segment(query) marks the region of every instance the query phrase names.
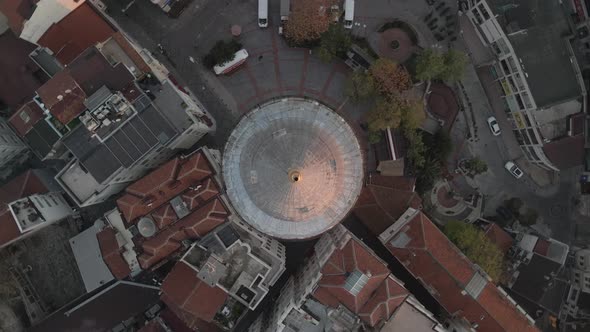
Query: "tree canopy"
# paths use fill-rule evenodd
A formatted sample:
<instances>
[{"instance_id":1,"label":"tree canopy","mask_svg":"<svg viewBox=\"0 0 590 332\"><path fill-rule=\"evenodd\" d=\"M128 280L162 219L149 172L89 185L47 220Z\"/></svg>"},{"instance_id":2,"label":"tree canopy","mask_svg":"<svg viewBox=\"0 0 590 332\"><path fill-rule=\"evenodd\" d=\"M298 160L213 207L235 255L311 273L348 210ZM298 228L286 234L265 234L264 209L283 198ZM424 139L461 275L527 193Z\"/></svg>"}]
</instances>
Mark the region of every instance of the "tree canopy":
<instances>
[{"instance_id":1,"label":"tree canopy","mask_svg":"<svg viewBox=\"0 0 590 332\"><path fill-rule=\"evenodd\" d=\"M373 80L370 76L363 72L359 71L355 71L349 78L346 83L345 88L345 93L351 100L356 102L367 99L375 95L375 89Z\"/></svg>"},{"instance_id":2,"label":"tree canopy","mask_svg":"<svg viewBox=\"0 0 590 332\"><path fill-rule=\"evenodd\" d=\"M326 32L329 28L331 20L329 10L335 1L331 0L298 0L292 2L292 10L288 20L285 24L285 37L296 45L302 45L306 43L318 40L324 32Z\"/></svg>"},{"instance_id":3,"label":"tree canopy","mask_svg":"<svg viewBox=\"0 0 590 332\"><path fill-rule=\"evenodd\" d=\"M405 68L388 59L380 58L372 64L369 70L369 74L372 78L375 84L376 89L382 94L391 97L398 95L402 92L411 88L412 82L409 74Z\"/></svg>"},{"instance_id":4,"label":"tree canopy","mask_svg":"<svg viewBox=\"0 0 590 332\"><path fill-rule=\"evenodd\" d=\"M426 49L419 54L416 60L416 78L422 81L427 81L436 79L448 81L457 81L462 78L467 61L465 54L461 52L452 49L445 53L440 53L430 49Z\"/></svg>"},{"instance_id":5,"label":"tree canopy","mask_svg":"<svg viewBox=\"0 0 590 332\"><path fill-rule=\"evenodd\" d=\"M321 35L320 46L318 50L318 55L322 61L329 62L336 57L344 58L352 43L352 40L350 35L341 24L330 24L328 30Z\"/></svg>"},{"instance_id":6,"label":"tree canopy","mask_svg":"<svg viewBox=\"0 0 590 332\"><path fill-rule=\"evenodd\" d=\"M382 96L377 99L374 107L368 112L367 117L369 131L375 131L384 130L388 128L397 128L403 125L405 130L413 130L417 128L425 118L422 101L410 98L405 99L400 97L388 97Z\"/></svg>"},{"instance_id":7,"label":"tree canopy","mask_svg":"<svg viewBox=\"0 0 590 332\"><path fill-rule=\"evenodd\" d=\"M499 281L502 275L503 259L503 253L490 239L486 237L485 233L472 225L457 221L451 221L446 224L443 231L447 236L470 260L478 265L495 281Z\"/></svg>"}]
</instances>

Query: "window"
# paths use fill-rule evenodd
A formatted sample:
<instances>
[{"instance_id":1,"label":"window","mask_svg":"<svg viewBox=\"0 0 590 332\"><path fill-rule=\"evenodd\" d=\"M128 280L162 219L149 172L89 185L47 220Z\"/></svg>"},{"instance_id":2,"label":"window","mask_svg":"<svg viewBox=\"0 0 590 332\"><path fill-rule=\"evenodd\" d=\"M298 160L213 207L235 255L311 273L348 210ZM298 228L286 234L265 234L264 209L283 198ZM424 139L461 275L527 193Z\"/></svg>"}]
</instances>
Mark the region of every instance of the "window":
<instances>
[{"instance_id":1,"label":"window","mask_svg":"<svg viewBox=\"0 0 590 332\"><path fill-rule=\"evenodd\" d=\"M485 7L483 4L480 4L478 7L482 14L485 19L485 20L489 20L490 18L490 16Z\"/></svg>"}]
</instances>

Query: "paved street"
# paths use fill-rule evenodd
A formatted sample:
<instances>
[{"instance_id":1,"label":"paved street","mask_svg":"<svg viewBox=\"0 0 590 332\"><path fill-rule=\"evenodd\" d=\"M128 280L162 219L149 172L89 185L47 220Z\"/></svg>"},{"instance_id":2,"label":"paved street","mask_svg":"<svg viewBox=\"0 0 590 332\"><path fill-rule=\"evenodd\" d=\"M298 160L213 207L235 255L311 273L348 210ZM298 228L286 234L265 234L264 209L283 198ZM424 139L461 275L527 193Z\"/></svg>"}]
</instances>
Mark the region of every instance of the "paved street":
<instances>
[{"instance_id":1,"label":"paved street","mask_svg":"<svg viewBox=\"0 0 590 332\"><path fill-rule=\"evenodd\" d=\"M475 177L478 189L486 198L484 216L494 215L496 209L503 201L512 197L520 197L526 205L539 213L540 224L535 227L538 231L570 244L574 244L577 224L584 225L590 222L587 218L580 216L576 211L575 200L579 195L579 186L577 180L581 170L576 168L552 174L530 164L526 161L517 143L503 110L497 84L492 79L486 67L476 69L471 63L467 69L462 84L471 103L475 121L476 140L472 142L468 140L457 153L455 159L467 158L471 156L478 156L488 164L488 172ZM526 174L520 179L516 179L504 169L504 163L509 160L514 160ZM501 135L496 137L491 134L486 121L489 116L495 116L502 131ZM467 113L467 119L455 126L454 131L458 132L454 137L455 142L467 132L466 123L472 121ZM469 59L479 63L486 57L483 51L474 48ZM465 42L474 45L476 36L468 31L469 26L463 25ZM463 43L458 43L457 47L464 48ZM459 96L465 103L465 96Z\"/></svg>"}]
</instances>

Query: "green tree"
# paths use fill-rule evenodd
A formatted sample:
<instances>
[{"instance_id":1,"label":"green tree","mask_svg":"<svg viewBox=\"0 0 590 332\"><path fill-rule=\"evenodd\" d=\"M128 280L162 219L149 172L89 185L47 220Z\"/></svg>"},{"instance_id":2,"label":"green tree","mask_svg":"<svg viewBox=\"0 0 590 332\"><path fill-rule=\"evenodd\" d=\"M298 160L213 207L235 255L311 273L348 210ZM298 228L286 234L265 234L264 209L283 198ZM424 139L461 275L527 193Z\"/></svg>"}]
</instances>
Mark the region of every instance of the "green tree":
<instances>
[{"instance_id":1,"label":"green tree","mask_svg":"<svg viewBox=\"0 0 590 332\"><path fill-rule=\"evenodd\" d=\"M502 275L503 257L502 251L492 242L488 239L484 232L472 225L457 221L451 221L446 224L443 231L447 236L470 260L478 265L494 280L499 281Z\"/></svg>"},{"instance_id":2,"label":"green tree","mask_svg":"<svg viewBox=\"0 0 590 332\"><path fill-rule=\"evenodd\" d=\"M445 53L439 53L431 49L426 49L419 54L416 60L416 78L422 81L440 80L451 81L457 81L461 79L464 73L465 67L467 63L467 58L464 53L454 50L450 50Z\"/></svg>"},{"instance_id":3,"label":"green tree","mask_svg":"<svg viewBox=\"0 0 590 332\"><path fill-rule=\"evenodd\" d=\"M444 70L445 69L445 65L443 57L438 53L431 49L424 49L418 56L416 60L416 78L421 81L428 81L439 78Z\"/></svg>"},{"instance_id":4,"label":"green tree","mask_svg":"<svg viewBox=\"0 0 590 332\"><path fill-rule=\"evenodd\" d=\"M475 175L480 174L486 172L488 168L486 163L478 157L474 157L466 161L465 167L469 170L472 175Z\"/></svg>"},{"instance_id":5,"label":"green tree","mask_svg":"<svg viewBox=\"0 0 590 332\"><path fill-rule=\"evenodd\" d=\"M367 74L363 72L359 71L355 71L349 78L346 83L345 88L345 94L354 102L365 100L375 95L375 88L374 83L371 77Z\"/></svg>"},{"instance_id":6,"label":"green tree","mask_svg":"<svg viewBox=\"0 0 590 332\"><path fill-rule=\"evenodd\" d=\"M370 132L379 131L387 129L388 127L393 129L399 127L402 117L402 109L403 107L399 100L393 98L379 97L376 102L374 107L368 112L367 116L368 128Z\"/></svg>"},{"instance_id":7,"label":"green tree","mask_svg":"<svg viewBox=\"0 0 590 332\"><path fill-rule=\"evenodd\" d=\"M414 98L407 98L402 100L401 107L401 124L404 131L417 130L425 120L426 116L424 109L424 105L422 101Z\"/></svg>"},{"instance_id":8,"label":"green tree","mask_svg":"<svg viewBox=\"0 0 590 332\"><path fill-rule=\"evenodd\" d=\"M411 163L418 173L426 163L426 159L425 157L426 151L426 147L422 139L422 136L415 130L408 130L403 133L408 143L408 149L406 155L406 157Z\"/></svg>"},{"instance_id":9,"label":"green tree","mask_svg":"<svg viewBox=\"0 0 590 332\"><path fill-rule=\"evenodd\" d=\"M525 213L521 215L518 219L519 223L523 225L528 226L534 225L537 221L538 217L539 216L537 211L533 209L529 208L528 208Z\"/></svg>"},{"instance_id":10,"label":"green tree","mask_svg":"<svg viewBox=\"0 0 590 332\"><path fill-rule=\"evenodd\" d=\"M443 162L447 160L451 153L453 148L451 139L447 132L440 130L433 135L428 135L429 138L427 142L428 148L429 146L428 152L438 160Z\"/></svg>"},{"instance_id":11,"label":"green tree","mask_svg":"<svg viewBox=\"0 0 590 332\"><path fill-rule=\"evenodd\" d=\"M439 78L446 81L459 81L463 77L466 64L467 64L467 58L465 54L461 52L452 49L443 55L444 67Z\"/></svg>"},{"instance_id":12,"label":"green tree","mask_svg":"<svg viewBox=\"0 0 590 332\"><path fill-rule=\"evenodd\" d=\"M330 62L334 57L345 58L346 54L352 43L351 37L341 24L330 24L329 28L321 35L320 46L318 50L318 55L323 62Z\"/></svg>"}]
</instances>

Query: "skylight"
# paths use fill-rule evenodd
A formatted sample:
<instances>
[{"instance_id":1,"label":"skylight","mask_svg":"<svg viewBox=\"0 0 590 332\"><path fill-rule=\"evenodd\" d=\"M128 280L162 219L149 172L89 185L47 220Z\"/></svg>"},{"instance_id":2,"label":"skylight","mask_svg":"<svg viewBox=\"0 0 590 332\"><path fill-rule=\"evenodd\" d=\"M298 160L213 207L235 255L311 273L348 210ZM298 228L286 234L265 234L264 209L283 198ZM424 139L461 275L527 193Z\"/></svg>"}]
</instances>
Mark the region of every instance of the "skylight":
<instances>
[{"instance_id":1,"label":"skylight","mask_svg":"<svg viewBox=\"0 0 590 332\"><path fill-rule=\"evenodd\" d=\"M347 278L344 285L344 288L354 296L358 295L362 288L366 285L368 281L368 277L364 274L361 272L357 270L356 270L350 274Z\"/></svg>"}]
</instances>

